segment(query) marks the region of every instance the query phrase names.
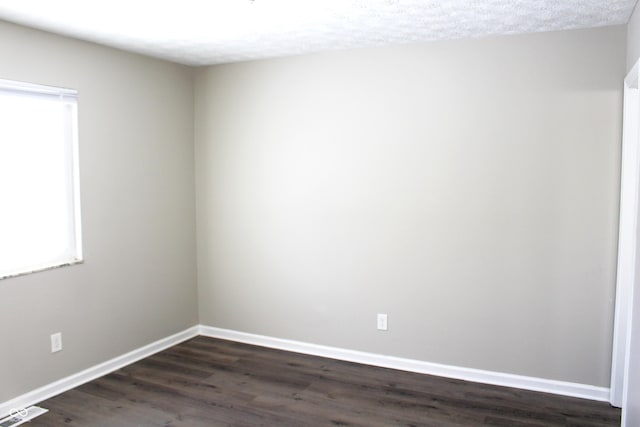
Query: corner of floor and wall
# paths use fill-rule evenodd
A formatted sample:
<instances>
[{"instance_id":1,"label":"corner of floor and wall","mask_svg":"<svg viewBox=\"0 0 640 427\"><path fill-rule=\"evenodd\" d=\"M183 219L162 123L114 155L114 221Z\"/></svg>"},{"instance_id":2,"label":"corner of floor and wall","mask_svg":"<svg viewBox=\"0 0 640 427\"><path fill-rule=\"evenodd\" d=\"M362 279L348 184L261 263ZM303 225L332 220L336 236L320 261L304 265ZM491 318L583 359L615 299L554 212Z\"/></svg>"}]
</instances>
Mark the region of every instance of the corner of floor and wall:
<instances>
[{"instance_id":1,"label":"corner of floor and wall","mask_svg":"<svg viewBox=\"0 0 640 427\"><path fill-rule=\"evenodd\" d=\"M0 416L16 406L32 403L199 334L397 368L608 401L615 290L623 81L626 71L627 45L627 26L354 50L197 68L191 68L0 22L0 78L76 88L79 94L81 189L85 263L0 281L0 333L9 347L0 353ZM49 353L49 334L63 333L63 352ZM376 316L387 314L388 330L376 329Z\"/></svg>"}]
</instances>

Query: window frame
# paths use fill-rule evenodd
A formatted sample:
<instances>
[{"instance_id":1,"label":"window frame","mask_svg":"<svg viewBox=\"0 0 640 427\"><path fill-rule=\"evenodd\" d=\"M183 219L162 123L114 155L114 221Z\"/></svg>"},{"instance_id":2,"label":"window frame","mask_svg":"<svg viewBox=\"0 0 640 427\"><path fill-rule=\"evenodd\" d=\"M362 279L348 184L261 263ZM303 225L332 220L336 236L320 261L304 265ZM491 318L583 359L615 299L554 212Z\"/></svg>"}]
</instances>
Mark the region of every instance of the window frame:
<instances>
[{"instance_id":1,"label":"window frame","mask_svg":"<svg viewBox=\"0 0 640 427\"><path fill-rule=\"evenodd\" d=\"M64 147L65 177L67 193L67 220L69 251L61 255L60 260L40 263L34 262L32 266L21 268L9 269L5 271L0 270L0 280L58 268L83 263L84 261L82 231L80 191L78 119L78 95L77 90L4 79L0 79L0 94L6 94L24 97L44 98L62 103L69 111L65 116L64 130L65 138Z\"/></svg>"}]
</instances>

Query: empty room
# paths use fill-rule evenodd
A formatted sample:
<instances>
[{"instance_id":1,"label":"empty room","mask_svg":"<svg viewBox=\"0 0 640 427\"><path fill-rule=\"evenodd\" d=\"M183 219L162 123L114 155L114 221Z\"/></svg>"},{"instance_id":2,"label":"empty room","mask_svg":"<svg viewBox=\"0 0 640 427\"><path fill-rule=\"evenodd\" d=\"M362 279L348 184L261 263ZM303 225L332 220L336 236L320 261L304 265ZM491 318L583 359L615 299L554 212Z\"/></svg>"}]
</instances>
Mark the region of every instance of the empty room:
<instances>
[{"instance_id":1,"label":"empty room","mask_svg":"<svg viewBox=\"0 0 640 427\"><path fill-rule=\"evenodd\" d=\"M640 181L640 15L635 0L237 0L164 2L0 0L0 426L438 426L640 426L640 278L636 278Z\"/></svg>"}]
</instances>

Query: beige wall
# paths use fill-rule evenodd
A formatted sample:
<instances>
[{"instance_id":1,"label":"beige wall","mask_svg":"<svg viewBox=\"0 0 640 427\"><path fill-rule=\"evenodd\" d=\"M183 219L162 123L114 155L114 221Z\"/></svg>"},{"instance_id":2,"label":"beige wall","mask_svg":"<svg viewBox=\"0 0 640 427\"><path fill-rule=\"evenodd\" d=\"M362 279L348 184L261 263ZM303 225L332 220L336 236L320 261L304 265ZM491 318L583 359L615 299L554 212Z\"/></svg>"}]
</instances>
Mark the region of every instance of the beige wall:
<instances>
[{"instance_id":1,"label":"beige wall","mask_svg":"<svg viewBox=\"0 0 640 427\"><path fill-rule=\"evenodd\" d=\"M625 71L625 26L598 29L330 53L202 68L196 74L196 160L199 302L201 323L241 331L427 361L608 387L609 381L616 254L621 111L621 80ZM389 314L389 332L376 332L375 313Z\"/></svg>"},{"instance_id":2,"label":"beige wall","mask_svg":"<svg viewBox=\"0 0 640 427\"><path fill-rule=\"evenodd\" d=\"M629 71L638 60L640 57L640 9L637 5L631 17L627 29L627 70Z\"/></svg>"},{"instance_id":3,"label":"beige wall","mask_svg":"<svg viewBox=\"0 0 640 427\"><path fill-rule=\"evenodd\" d=\"M0 336L2 343L0 354L0 402L182 330L197 323L197 300L195 268L192 69L4 23L0 23L0 78L75 88L79 93L79 118L81 185L85 264L0 281ZM60 353L50 354L49 334L62 331L64 348Z\"/></svg>"},{"instance_id":4,"label":"beige wall","mask_svg":"<svg viewBox=\"0 0 640 427\"><path fill-rule=\"evenodd\" d=\"M621 96L620 83L625 67L625 27L332 53L204 68L196 71L196 173L200 314L203 324L292 339L468 367L608 386L616 238ZM0 281L0 338L7 343L0 354L0 402L198 323L194 213L193 89L192 69L8 24L0 23L0 77L79 89L80 102L80 145L85 264ZM64 351L49 354L49 333L63 332ZM375 331L375 313L389 313L389 332Z\"/></svg>"}]
</instances>

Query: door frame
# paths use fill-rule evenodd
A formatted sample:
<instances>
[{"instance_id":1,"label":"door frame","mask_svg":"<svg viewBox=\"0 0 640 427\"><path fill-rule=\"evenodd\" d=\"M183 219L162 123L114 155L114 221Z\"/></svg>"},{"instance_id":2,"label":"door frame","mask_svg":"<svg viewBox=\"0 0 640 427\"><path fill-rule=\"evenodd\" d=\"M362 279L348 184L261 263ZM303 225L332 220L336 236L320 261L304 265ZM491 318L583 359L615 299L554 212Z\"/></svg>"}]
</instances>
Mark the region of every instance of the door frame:
<instances>
[{"instance_id":1,"label":"door frame","mask_svg":"<svg viewBox=\"0 0 640 427\"><path fill-rule=\"evenodd\" d=\"M631 70L624 80L623 139L622 144L619 233L614 328L610 393L610 403L617 407L623 407L624 401L627 363L631 329L630 325L632 306L633 287L636 280L636 261L638 242L638 211L640 191L640 84L640 61L638 61Z\"/></svg>"}]
</instances>

